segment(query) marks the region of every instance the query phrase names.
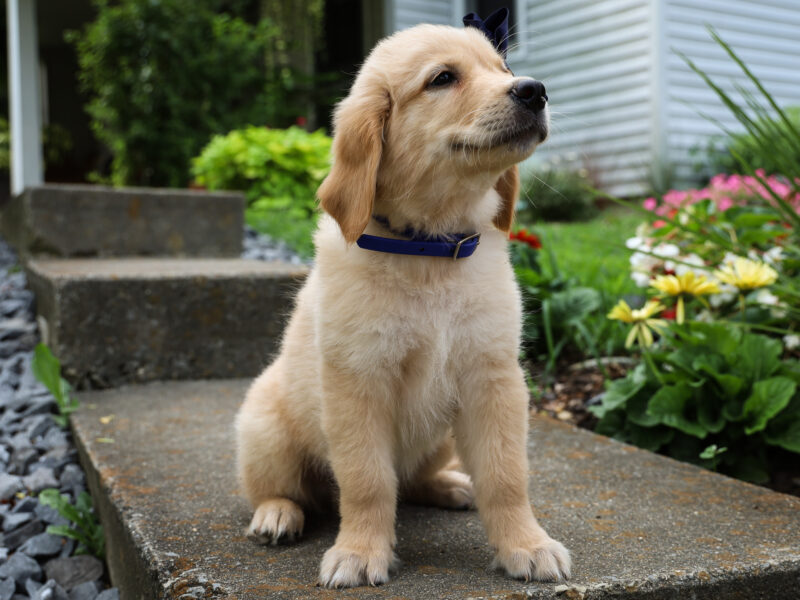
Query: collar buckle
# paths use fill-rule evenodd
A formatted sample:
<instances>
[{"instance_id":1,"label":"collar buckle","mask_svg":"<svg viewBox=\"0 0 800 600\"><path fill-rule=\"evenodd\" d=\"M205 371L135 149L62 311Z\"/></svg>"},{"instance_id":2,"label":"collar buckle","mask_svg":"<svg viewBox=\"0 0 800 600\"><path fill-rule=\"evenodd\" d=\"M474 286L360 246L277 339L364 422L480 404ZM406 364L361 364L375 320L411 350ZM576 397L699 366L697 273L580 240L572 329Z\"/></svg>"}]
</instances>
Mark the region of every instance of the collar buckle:
<instances>
[{"instance_id":1,"label":"collar buckle","mask_svg":"<svg viewBox=\"0 0 800 600\"><path fill-rule=\"evenodd\" d=\"M468 241L473 239L478 238L477 246L479 243L480 233L475 233L465 237L458 241L456 244L452 258L455 262L458 259L461 248L464 243Z\"/></svg>"}]
</instances>

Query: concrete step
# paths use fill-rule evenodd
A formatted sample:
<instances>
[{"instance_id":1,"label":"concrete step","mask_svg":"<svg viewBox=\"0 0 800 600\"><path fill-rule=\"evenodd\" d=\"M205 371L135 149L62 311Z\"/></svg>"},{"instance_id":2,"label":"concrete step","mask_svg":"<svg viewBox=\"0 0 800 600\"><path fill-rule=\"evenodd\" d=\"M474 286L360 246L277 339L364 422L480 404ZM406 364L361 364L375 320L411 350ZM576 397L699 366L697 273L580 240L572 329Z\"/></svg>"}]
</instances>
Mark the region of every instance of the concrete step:
<instances>
[{"instance_id":1,"label":"concrete step","mask_svg":"<svg viewBox=\"0 0 800 600\"><path fill-rule=\"evenodd\" d=\"M492 556L477 514L401 505L398 516L398 554L403 563L391 582L379 588L361 588L336 592L315 587L318 565L324 551L333 543L337 526L335 515L312 517L298 544L260 547L247 540L242 533L251 515L235 481L232 420L249 380L157 383L79 395L83 406L72 419L81 458L106 531L110 573L114 584L121 588L123 600L142 599L233 598L251 600L267 598L448 598L669 599L795 599L800 588L800 499L746 484L543 418L534 418L530 444L532 501L546 530L573 551L573 579L564 585L517 582L487 569Z\"/></svg>"},{"instance_id":2,"label":"concrete step","mask_svg":"<svg viewBox=\"0 0 800 600\"><path fill-rule=\"evenodd\" d=\"M87 185L45 185L30 188L7 204L0 217L0 230L3 236L24 257L41 255L62 257L81 256L160 256L235 257L240 255L242 247L244 196L238 193L146 188L115 188Z\"/></svg>"},{"instance_id":3,"label":"concrete step","mask_svg":"<svg viewBox=\"0 0 800 600\"><path fill-rule=\"evenodd\" d=\"M307 273L306 267L286 263L236 259L208 259L130 258L126 259L64 259L30 260L26 266L29 285L36 295L38 316L44 340L61 360L65 377L78 387L111 387L127 382L139 382L160 379L197 379L251 376L257 374L277 348L292 296Z\"/></svg>"}]
</instances>

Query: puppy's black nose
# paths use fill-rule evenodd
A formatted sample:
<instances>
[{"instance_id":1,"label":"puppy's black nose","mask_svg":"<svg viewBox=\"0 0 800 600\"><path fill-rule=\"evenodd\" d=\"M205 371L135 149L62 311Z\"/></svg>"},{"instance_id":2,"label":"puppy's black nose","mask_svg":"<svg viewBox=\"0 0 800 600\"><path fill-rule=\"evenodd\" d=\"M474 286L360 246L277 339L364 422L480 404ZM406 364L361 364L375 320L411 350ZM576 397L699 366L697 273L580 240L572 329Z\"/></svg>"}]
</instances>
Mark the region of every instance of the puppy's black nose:
<instances>
[{"instance_id":1,"label":"puppy's black nose","mask_svg":"<svg viewBox=\"0 0 800 600\"><path fill-rule=\"evenodd\" d=\"M548 99L544 84L538 81L528 77L517 79L511 87L510 92L514 98L532 110L537 111L541 111L545 106Z\"/></svg>"}]
</instances>

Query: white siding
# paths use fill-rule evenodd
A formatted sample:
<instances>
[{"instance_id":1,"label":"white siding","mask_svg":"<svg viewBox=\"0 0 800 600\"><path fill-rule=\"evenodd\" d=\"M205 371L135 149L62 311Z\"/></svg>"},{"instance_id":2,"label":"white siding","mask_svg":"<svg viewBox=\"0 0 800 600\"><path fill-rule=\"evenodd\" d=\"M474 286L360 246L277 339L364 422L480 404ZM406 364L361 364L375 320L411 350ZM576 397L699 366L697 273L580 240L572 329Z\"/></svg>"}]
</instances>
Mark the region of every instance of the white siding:
<instances>
[{"instance_id":1,"label":"white siding","mask_svg":"<svg viewBox=\"0 0 800 600\"><path fill-rule=\"evenodd\" d=\"M545 82L550 100L552 124L551 138L534 154L533 164L545 162L576 169L585 168L597 178L600 185L612 193L626 195L643 191L647 182L652 156L655 101L653 97L655 84L652 65L655 45L650 35L653 0L527 0L527 7L521 27L527 31L526 53L521 59L510 58L511 67L518 75L530 75Z\"/></svg>"},{"instance_id":2,"label":"white siding","mask_svg":"<svg viewBox=\"0 0 800 600\"><path fill-rule=\"evenodd\" d=\"M420 23L444 24L448 25L452 24L453 14L452 0L396 0L389 2L393 21L389 25L390 31L396 31L408 28Z\"/></svg>"},{"instance_id":3,"label":"white siding","mask_svg":"<svg viewBox=\"0 0 800 600\"><path fill-rule=\"evenodd\" d=\"M688 56L725 90L738 99L733 82L745 84L746 80L739 68L710 37L704 26L709 23L743 60L782 106L800 105L800 0L662 0L665 4L665 21L667 48L664 58L666 113L665 127L669 159L675 168L679 181L690 183L692 172L689 150L696 146L705 147L709 136L721 134L721 130L699 113L704 113L718 120L729 128L739 129L734 118L707 86L672 49Z\"/></svg>"}]
</instances>

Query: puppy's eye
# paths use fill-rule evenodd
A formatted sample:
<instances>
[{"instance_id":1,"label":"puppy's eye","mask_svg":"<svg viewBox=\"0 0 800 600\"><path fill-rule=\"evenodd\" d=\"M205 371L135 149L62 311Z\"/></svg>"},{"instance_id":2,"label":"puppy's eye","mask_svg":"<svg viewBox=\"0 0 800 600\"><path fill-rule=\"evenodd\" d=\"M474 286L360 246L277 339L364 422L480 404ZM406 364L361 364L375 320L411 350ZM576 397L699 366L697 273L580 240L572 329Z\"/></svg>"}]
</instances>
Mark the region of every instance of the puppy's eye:
<instances>
[{"instance_id":1,"label":"puppy's eye","mask_svg":"<svg viewBox=\"0 0 800 600\"><path fill-rule=\"evenodd\" d=\"M444 71L439 74L429 83L429 87L441 87L449 85L456 81L456 77L452 72L448 71Z\"/></svg>"},{"instance_id":2,"label":"puppy's eye","mask_svg":"<svg viewBox=\"0 0 800 600\"><path fill-rule=\"evenodd\" d=\"M513 72L506 61L503 61L503 65L505 70L510 74L513 75Z\"/></svg>"}]
</instances>

